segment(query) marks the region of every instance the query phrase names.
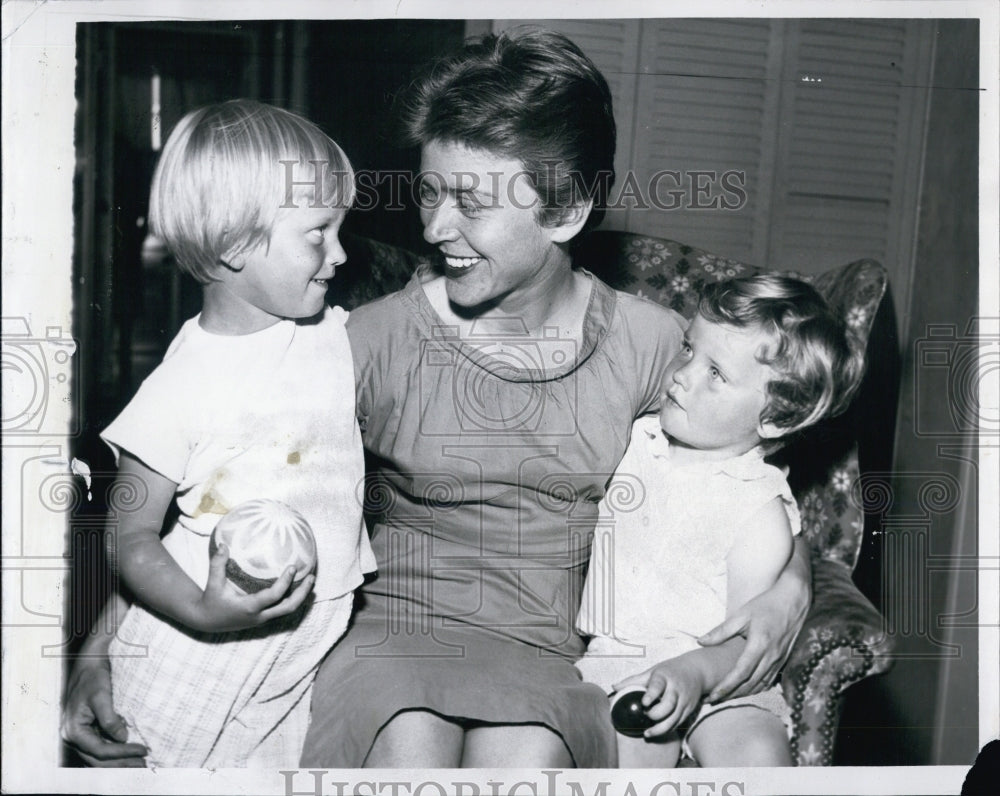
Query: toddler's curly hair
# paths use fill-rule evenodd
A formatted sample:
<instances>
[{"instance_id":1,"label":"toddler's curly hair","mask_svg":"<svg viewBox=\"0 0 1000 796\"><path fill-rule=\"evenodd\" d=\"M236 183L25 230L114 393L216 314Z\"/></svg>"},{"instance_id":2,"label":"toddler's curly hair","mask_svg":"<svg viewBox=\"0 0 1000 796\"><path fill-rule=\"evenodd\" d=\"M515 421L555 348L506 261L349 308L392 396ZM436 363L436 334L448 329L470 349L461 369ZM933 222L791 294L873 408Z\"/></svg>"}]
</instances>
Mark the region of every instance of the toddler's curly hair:
<instances>
[{"instance_id":1,"label":"toddler's curly hair","mask_svg":"<svg viewBox=\"0 0 1000 796\"><path fill-rule=\"evenodd\" d=\"M761 414L761 423L768 422L790 435L846 410L859 386L864 372L864 349L844 321L834 313L816 289L802 280L774 274L761 275L711 283L703 291L697 312L707 320L740 328L759 327L775 341L758 354L758 360L774 369L778 376L767 385L767 402Z\"/></svg>"}]
</instances>

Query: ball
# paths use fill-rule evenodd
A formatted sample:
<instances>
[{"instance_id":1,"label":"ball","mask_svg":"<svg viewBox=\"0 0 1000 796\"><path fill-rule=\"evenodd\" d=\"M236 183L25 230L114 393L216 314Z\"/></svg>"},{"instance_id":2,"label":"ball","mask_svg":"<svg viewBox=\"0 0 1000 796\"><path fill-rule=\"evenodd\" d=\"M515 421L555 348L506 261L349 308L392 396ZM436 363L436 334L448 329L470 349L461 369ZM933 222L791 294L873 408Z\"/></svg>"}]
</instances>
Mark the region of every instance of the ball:
<instances>
[{"instance_id":1,"label":"ball","mask_svg":"<svg viewBox=\"0 0 1000 796\"><path fill-rule=\"evenodd\" d=\"M624 691L616 695L611 707L611 716L612 724L619 733L631 737L642 737L644 730L656 724L646 713L641 701L645 691L644 689L633 689Z\"/></svg>"},{"instance_id":2,"label":"ball","mask_svg":"<svg viewBox=\"0 0 1000 796\"><path fill-rule=\"evenodd\" d=\"M255 593L272 585L290 565L295 569L293 584L297 584L315 569L317 560L315 537L307 521L300 513L280 501L269 499L256 499L239 504L218 522L210 538L209 551L214 556L220 543L229 547L229 559L226 564L226 577L245 593Z\"/></svg>"}]
</instances>

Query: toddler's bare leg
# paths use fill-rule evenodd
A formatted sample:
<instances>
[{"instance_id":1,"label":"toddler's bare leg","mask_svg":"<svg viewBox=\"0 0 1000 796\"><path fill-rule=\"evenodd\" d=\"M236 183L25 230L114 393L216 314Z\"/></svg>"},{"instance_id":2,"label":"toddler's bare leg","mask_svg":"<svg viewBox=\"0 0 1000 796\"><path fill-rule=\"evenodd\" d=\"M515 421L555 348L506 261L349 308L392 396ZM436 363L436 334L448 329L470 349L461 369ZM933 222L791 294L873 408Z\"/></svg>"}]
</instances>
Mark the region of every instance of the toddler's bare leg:
<instances>
[{"instance_id":1,"label":"toddler's bare leg","mask_svg":"<svg viewBox=\"0 0 1000 796\"><path fill-rule=\"evenodd\" d=\"M429 711L410 710L396 714L379 732L364 762L365 768L455 768L460 767L464 732L461 726Z\"/></svg>"},{"instance_id":2,"label":"toddler's bare leg","mask_svg":"<svg viewBox=\"0 0 1000 796\"><path fill-rule=\"evenodd\" d=\"M791 766L792 762L786 729L780 718L765 710L750 706L740 706L719 711L710 715L697 724L688 737L688 743L698 764L703 767L722 767Z\"/></svg>"},{"instance_id":3,"label":"toddler's bare leg","mask_svg":"<svg viewBox=\"0 0 1000 796\"><path fill-rule=\"evenodd\" d=\"M662 738L654 741L617 734L620 769L659 768L675 768L679 758L681 746L679 737L676 733L672 732Z\"/></svg>"}]
</instances>

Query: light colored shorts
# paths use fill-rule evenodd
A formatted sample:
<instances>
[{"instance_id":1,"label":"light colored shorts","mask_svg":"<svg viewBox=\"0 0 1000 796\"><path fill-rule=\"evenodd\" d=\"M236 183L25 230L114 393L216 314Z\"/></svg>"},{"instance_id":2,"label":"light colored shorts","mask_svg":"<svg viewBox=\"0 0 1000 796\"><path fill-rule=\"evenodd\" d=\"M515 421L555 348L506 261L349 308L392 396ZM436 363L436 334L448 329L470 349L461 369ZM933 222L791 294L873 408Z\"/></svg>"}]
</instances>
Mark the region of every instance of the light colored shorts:
<instances>
[{"instance_id":1,"label":"light colored shorts","mask_svg":"<svg viewBox=\"0 0 1000 796\"><path fill-rule=\"evenodd\" d=\"M591 641L585 654L576 664L584 680L598 685L610 695L613 691L613 685L633 675L641 673L659 662L670 659L698 647L692 638L678 637L663 639L652 645L626 645L616 640L603 637L595 637ZM785 699L780 685L775 685L759 693L712 704L702 704L698 711L689 722L682 742L682 753L692 758L688 738L693 729L708 716L723 710L747 706L759 708L773 714L782 720L789 738L792 731L791 709Z\"/></svg>"}]
</instances>

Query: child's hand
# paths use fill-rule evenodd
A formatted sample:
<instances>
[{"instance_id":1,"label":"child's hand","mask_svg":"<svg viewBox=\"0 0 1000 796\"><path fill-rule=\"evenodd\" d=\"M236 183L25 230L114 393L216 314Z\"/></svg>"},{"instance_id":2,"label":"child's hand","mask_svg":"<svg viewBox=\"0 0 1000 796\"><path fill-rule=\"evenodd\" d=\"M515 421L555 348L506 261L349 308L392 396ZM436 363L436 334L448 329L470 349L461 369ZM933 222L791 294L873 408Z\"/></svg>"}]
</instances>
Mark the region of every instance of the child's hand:
<instances>
[{"instance_id":1,"label":"child's hand","mask_svg":"<svg viewBox=\"0 0 1000 796\"><path fill-rule=\"evenodd\" d=\"M615 692L636 686L646 688L642 703L648 717L657 723L644 732L644 737L653 738L661 736L675 728L698 708L703 696L705 684L701 671L695 666L687 665L677 659L658 664L647 671L614 684Z\"/></svg>"},{"instance_id":2,"label":"child's hand","mask_svg":"<svg viewBox=\"0 0 1000 796\"><path fill-rule=\"evenodd\" d=\"M298 586L289 593L294 573L294 567L288 567L272 586L253 594L244 594L227 581L225 570L229 556L227 545L221 544L211 560L207 585L195 608L197 618L193 628L206 632L220 632L240 630L256 627L276 618L291 614L301 606L312 588L315 578L313 574L306 576Z\"/></svg>"}]
</instances>

